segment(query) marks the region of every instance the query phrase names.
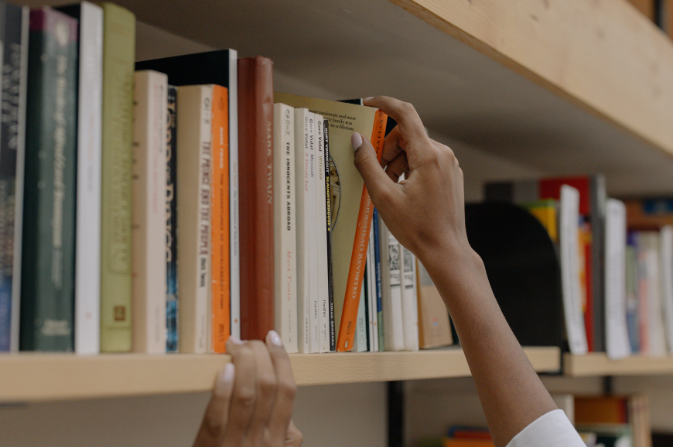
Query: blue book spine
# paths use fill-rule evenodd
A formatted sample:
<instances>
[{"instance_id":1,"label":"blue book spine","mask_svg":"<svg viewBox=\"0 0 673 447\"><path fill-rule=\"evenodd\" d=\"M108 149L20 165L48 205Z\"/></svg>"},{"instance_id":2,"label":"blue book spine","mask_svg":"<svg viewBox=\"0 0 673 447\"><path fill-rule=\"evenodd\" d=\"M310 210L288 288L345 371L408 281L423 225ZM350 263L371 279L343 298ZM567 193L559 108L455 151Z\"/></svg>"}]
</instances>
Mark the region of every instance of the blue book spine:
<instances>
[{"instance_id":1,"label":"blue book spine","mask_svg":"<svg viewBox=\"0 0 673 447\"><path fill-rule=\"evenodd\" d=\"M373 217L374 248L375 258L375 274L376 278L377 324L378 325L379 351L384 351L384 338L383 317L382 294L380 248L379 223L379 218L377 210L374 208Z\"/></svg>"},{"instance_id":2,"label":"blue book spine","mask_svg":"<svg viewBox=\"0 0 673 447\"><path fill-rule=\"evenodd\" d=\"M636 234L630 231L627 238L627 243L625 256L626 266L626 313L627 327L630 345L632 353L637 353L641 351L640 347L639 324L639 289L639 266L637 256Z\"/></svg>"},{"instance_id":3,"label":"blue book spine","mask_svg":"<svg viewBox=\"0 0 673 447\"><path fill-rule=\"evenodd\" d=\"M167 279L166 314L167 339L166 352L177 352L179 348L178 339L178 269L177 236L177 187L176 182L177 178L176 163L177 158L176 149L176 113L177 91L176 87L170 85L168 89L167 140L166 154L167 184L166 207L166 257Z\"/></svg>"}]
</instances>

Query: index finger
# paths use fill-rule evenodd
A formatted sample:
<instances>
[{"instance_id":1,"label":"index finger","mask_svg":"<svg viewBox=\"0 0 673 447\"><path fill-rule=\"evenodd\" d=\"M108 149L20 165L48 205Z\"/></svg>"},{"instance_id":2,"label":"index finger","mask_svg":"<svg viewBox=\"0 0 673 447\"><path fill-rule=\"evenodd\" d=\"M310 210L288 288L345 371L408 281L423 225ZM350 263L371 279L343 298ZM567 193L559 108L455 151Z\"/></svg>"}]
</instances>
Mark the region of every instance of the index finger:
<instances>
[{"instance_id":1,"label":"index finger","mask_svg":"<svg viewBox=\"0 0 673 447\"><path fill-rule=\"evenodd\" d=\"M277 392L274 409L272 416L269 422L269 428L274 439L284 439L292 415L294 400L296 393L296 385L294 379L290 360L288 355L282 344L280 337L275 331L270 331L266 338L266 342L273 365L276 373L277 381Z\"/></svg>"},{"instance_id":2,"label":"index finger","mask_svg":"<svg viewBox=\"0 0 673 447\"><path fill-rule=\"evenodd\" d=\"M411 142L413 147L414 141L423 140L428 137L421 119L413 105L391 97L380 96L378 97L368 98L363 101L364 105L378 108L394 119L397 123L401 135L407 142Z\"/></svg>"}]
</instances>

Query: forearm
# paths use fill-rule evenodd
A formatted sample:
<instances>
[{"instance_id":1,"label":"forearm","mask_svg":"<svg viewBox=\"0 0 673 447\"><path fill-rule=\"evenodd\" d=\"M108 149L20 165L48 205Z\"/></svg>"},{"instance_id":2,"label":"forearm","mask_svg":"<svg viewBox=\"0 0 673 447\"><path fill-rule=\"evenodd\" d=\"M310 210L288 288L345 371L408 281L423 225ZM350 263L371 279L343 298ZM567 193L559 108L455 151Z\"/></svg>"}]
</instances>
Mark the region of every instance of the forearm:
<instances>
[{"instance_id":1,"label":"forearm","mask_svg":"<svg viewBox=\"0 0 673 447\"><path fill-rule=\"evenodd\" d=\"M437 250L427 256L424 263L449 310L476 385L489 427L496 446L505 446L514 436L539 417L557 408L532 367L507 323L492 292L482 260L475 252L468 248L460 250Z\"/></svg>"}]
</instances>

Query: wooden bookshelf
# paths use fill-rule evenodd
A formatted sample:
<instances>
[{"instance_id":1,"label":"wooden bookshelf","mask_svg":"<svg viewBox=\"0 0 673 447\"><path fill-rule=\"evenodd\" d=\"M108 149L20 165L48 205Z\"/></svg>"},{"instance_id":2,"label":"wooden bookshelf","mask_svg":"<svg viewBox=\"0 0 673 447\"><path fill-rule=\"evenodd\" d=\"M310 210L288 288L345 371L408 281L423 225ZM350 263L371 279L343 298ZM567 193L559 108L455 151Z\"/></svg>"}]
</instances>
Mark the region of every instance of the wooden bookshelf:
<instances>
[{"instance_id":1,"label":"wooden bookshelf","mask_svg":"<svg viewBox=\"0 0 673 447\"><path fill-rule=\"evenodd\" d=\"M669 374L673 374L673 356L654 358L656 357L634 356L619 360L610 360L605 353L592 353L585 355L578 355L564 354L564 371L565 375L575 377L590 376L644 375Z\"/></svg>"},{"instance_id":2,"label":"wooden bookshelf","mask_svg":"<svg viewBox=\"0 0 673 447\"><path fill-rule=\"evenodd\" d=\"M215 375L229 359L227 355L158 355L112 354L86 357L69 354L37 354L0 355L0 402L60 400L207 391L212 387ZM452 349L394 353L360 353L291 355L296 382L300 385L311 385L470 376L469 370L462 349ZM525 348L526 353L537 372L557 372L560 368L560 351L556 348Z\"/></svg>"}]
</instances>

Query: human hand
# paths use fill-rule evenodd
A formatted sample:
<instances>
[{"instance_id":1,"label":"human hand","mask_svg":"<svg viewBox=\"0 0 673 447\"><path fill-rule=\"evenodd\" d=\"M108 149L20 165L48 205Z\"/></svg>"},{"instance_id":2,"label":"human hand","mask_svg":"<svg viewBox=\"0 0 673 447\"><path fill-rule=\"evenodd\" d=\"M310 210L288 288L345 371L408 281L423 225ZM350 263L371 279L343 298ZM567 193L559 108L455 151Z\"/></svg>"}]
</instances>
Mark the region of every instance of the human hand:
<instances>
[{"instance_id":1,"label":"human hand","mask_svg":"<svg viewBox=\"0 0 673 447\"><path fill-rule=\"evenodd\" d=\"M291 419L296 388L289 358L276 331L270 331L266 338L266 343L259 341L242 342L231 337L227 343L227 351L232 357L232 362L226 365L217 377L215 386L193 447L300 447L303 441L302 435L294 425Z\"/></svg>"},{"instance_id":2,"label":"human hand","mask_svg":"<svg viewBox=\"0 0 673 447\"><path fill-rule=\"evenodd\" d=\"M429 261L440 256L462 257L473 253L467 240L464 209L463 173L453 152L450 148L427 137L422 121L412 105L389 97L377 97L364 100L365 105L378 108L397 121L397 125L384 141L382 159L380 165L370 141L358 134L353 134L352 141L355 152L355 164L363 178L373 203L389 229L399 242L418 256L425 266L429 268ZM406 174L404 180L397 183L402 174Z\"/></svg>"}]
</instances>

